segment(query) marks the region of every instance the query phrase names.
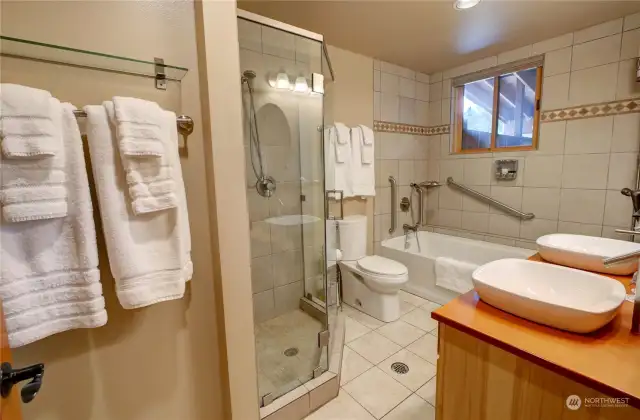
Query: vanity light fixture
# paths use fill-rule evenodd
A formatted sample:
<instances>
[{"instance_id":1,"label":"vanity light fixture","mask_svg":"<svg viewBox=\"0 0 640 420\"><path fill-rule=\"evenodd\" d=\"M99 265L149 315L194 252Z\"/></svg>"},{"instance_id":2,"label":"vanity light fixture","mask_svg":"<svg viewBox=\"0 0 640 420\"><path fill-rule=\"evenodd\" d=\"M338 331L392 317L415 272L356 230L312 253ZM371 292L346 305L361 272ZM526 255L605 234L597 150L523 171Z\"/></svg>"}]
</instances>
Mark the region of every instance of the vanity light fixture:
<instances>
[{"instance_id":1,"label":"vanity light fixture","mask_svg":"<svg viewBox=\"0 0 640 420\"><path fill-rule=\"evenodd\" d=\"M294 91L300 93L308 93L309 91L309 86L305 77L301 76L297 77L295 82Z\"/></svg>"},{"instance_id":2,"label":"vanity light fixture","mask_svg":"<svg viewBox=\"0 0 640 420\"><path fill-rule=\"evenodd\" d=\"M477 5L480 1L481 0L456 0L454 3L454 9L458 10L462 10L471 8Z\"/></svg>"},{"instance_id":3,"label":"vanity light fixture","mask_svg":"<svg viewBox=\"0 0 640 420\"><path fill-rule=\"evenodd\" d=\"M275 82L275 88L280 89L285 89L290 90L291 88L291 83L289 77L286 73L281 72L277 74Z\"/></svg>"}]
</instances>

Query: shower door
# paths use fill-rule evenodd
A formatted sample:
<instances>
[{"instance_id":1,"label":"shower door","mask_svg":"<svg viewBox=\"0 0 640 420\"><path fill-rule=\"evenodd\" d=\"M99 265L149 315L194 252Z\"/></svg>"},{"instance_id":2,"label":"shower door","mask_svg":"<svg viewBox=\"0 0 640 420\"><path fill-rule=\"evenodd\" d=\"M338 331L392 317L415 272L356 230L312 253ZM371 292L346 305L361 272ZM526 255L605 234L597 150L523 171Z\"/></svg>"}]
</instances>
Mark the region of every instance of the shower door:
<instances>
[{"instance_id":1,"label":"shower door","mask_svg":"<svg viewBox=\"0 0 640 420\"><path fill-rule=\"evenodd\" d=\"M323 299L325 295L324 218L324 181L322 133L323 95L312 91L313 81L318 87L322 74L322 43L320 37L268 19L238 11L238 20L243 103L244 107L244 137L246 164L246 190L250 215L252 281L259 391L263 406L328 369L328 360L322 346L327 325L326 306Z\"/></svg>"}]
</instances>

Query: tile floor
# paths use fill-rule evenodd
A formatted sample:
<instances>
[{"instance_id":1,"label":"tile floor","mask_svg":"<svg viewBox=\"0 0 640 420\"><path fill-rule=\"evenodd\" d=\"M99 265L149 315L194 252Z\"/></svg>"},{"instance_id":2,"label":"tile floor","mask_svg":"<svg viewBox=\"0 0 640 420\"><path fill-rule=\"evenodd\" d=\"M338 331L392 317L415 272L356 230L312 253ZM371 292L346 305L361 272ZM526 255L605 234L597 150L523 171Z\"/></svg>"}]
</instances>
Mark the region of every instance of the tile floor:
<instances>
[{"instance_id":1,"label":"tile floor","mask_svg":"<svg viewBox=\"0 0 640 420\"><path fill-rule=\"evenodd\" d=\"M435 383L437 352L437 322L431 319L430 312L441 306L405 292L400 292L403 314L399 320L391 323L384 323L344 304L345 324L345 344L342 362L340 390L339 396L309 416L305 420L435 420ZM390 368L393 362L402 362L409 366L409 372L401 376Z\"/></svg>"},{"instance_id":2,"label":"tile floor","mask_svg":"<svg viewBox=\"0 0 640 420\"><path fill-rule=\"evenodd\" d=\"M321 353L317 345L317 334L321 331L322 325L317 319L298 309L256 325L255 330L258 371L259 395L263 396L268 393L272 393L275 398L301 385L311 379L315 368L321 363L327 369L326 352ZM298 350L297 355L291 357L284 355L284 350L295 346Z\"/></svg>"}]
</instances>

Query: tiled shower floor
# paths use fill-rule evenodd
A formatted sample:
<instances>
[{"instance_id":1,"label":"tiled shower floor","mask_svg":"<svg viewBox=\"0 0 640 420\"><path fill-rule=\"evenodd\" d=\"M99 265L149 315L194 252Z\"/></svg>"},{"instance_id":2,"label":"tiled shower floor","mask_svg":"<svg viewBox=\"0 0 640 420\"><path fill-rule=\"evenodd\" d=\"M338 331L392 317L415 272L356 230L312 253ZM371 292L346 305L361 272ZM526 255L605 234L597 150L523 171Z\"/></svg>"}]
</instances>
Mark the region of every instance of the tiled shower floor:
<instances>
[{"instance_id":1,"label":"tiled shower floor","mask_svg":"<svg viewBox=\"0 0 640 420\"><path fill-rule=\"evenodd\" d=\"M260 397L270 393L276 397L303 384L311 378L314 370L319 364L320 350L317 345L317 334L322 330L322 323L299 309L258 324L255 328L259 392ZM299 350L296 356L288 356L284 354L285 350L295 347ZM326 369L326 360L323 361Z\"/></svg>"}]
</instances>

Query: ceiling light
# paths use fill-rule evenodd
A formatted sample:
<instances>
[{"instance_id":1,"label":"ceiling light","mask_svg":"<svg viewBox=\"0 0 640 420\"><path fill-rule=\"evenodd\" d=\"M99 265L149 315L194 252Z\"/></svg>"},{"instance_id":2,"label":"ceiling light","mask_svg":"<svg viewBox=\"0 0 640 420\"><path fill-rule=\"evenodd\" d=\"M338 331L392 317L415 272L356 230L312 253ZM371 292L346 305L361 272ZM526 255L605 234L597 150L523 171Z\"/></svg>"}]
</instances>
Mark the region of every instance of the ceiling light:
<instances>
[{"instance_id":1,"label":"ceiling light","mask_svg":"<svg viewBox=\"0 0 640 420\"><path fill-rule=\"evenodd\" d=\"M457 10L469 9L477 5L480 1L481 0L456 0L454 3L454 8Z\"/></svg>"},{"instance_id":2,"label":"ceiling light","mask_svg":"<svg viewBox=\"0 0 640 420\"><path fill-rule=\"evenodd\" d=\"M290 80L287 74L282 72L281 72L277 74L277 75L275 83L275 87L278 89L291 89L291 85Z\"/></svg>"},{"instance_id":3,"label":"ceiling light","mask_svg":"<svg viewBox=\"0 0 640 420\"><path fill-rule=\"evenodd\" d=\"M295 92L308 93L309 89L309 87L307 81L305 77L300 76L296 79L295 84L294 90Z\"/></svg>"}]
</instances>

